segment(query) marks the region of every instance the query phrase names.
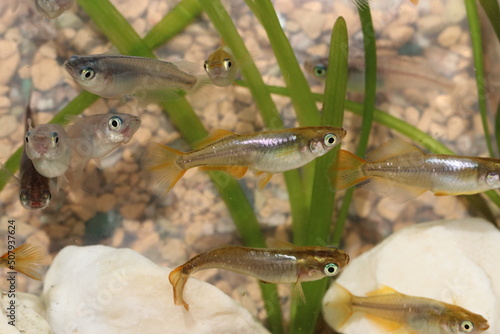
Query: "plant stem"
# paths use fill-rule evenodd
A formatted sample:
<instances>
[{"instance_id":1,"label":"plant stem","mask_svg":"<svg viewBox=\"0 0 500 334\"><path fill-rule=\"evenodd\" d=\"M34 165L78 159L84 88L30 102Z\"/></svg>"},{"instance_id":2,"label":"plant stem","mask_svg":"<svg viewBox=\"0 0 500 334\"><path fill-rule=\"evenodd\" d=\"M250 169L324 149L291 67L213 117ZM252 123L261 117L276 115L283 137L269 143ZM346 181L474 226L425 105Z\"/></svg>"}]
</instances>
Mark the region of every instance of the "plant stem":
<instances>
[{"instance_id":1,"label":"plant stem","mask_svg":"<svg viewBox=\"0 0 500 334\"><path fill-rule=\"evenodd\" d=\"M483 125L484 134L489 153L491 157L495 156L493 149L489 127L489 122L487 113L486 94L486 81L484 75L484 65L482 47L482 40L478 12L475 0L465 0L465 4L471 39L474 61L479 108Z\"/></svg>"},{"instance_id":2,"label":"plant stem","mask_svg":"<svg viewBox=\"0 0 500 334\"><path fill-rule=\"evenodd\" d=\"M343 18L339 16L333 28L330 42L329 63L330 64L325 86L325 98L321 120L321 125L329 125L341 127L343 122L344 109L348 72L348 39L346 23ZM307 221L302 222L302 228L303 242L307 245L328 245L333 212L333 206L335 199L335 192L331 191L330 180L327 172L333 162L337 160L340 145L322 157L316 159L309 218ZM328 280L324 279L304 285L307 301L304 305L295 295L292 300L290 326L290 333L312 333L321 308L321 302Z\"/></svg>"}]
</instances>

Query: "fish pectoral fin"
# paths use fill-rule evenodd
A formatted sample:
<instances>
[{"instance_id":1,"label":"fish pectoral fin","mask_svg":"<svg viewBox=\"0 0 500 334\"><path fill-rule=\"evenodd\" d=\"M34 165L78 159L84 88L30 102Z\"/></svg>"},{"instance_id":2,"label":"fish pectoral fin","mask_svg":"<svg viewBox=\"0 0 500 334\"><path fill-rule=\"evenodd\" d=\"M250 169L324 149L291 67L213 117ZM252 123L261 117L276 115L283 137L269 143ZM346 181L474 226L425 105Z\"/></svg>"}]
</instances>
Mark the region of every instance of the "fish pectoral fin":
<instances>
[{"instance_id":1,"label":"fish pectoral fin","mask_svg":"<svg viewBox=\"0 0 500 334\"><path fill-rule=\"evenodd\" d=\"M238 135L228 130L222 129L216 129L212 131L211 131L207 137L195 143L194 147L198 149L199 148L204 147L214 142L223 138L235 135Z\"/></svg>"},{"instance_id":2,"label":"fish pectoral fin","mask_svg":"<svg viewBox=\"0 0 500 334\"><path fill-rule=\"evenodd\" d=\"M378 326L382 328L387 332L390 333L395 333L393 332L399 330L403 329L403 324L399 322L395 321L392 321L380 318L374 315L369 314L365 313L364 316L369 320Z\"/></svg>"},{"instance_id":3,"label":"fish pectoral fin","mask_svg":"<svg viewBox=\"0 0 500 334\"><path fill-rule=\"evenodd\" d=\"M199 169L205 171L223 171L227 173L233 177L237 179L241 179L246 173L248 169L248 167L242 166L200 166Z\"/></svg>"},{"instance_id":4,"label":"fish pectoral fin","mask_svg":"<svg viewBox=\"0 0 500 334\"><path fill-rule=\"evenodd\" d=\"M375 290L371 291L366 294L366 296L374 296L392 294L401 294L392 288L387 286L381 286L381 287Z\"/></svg>"},{"instance_id":5,"label":"fish pectoral fin","mask_svg":"<svg viewBox=\"0 0 500 334\"><path fill-rule=\"evenodd\" d=\"M306 299L301 283L300 279L299 277L294 285L293 292L293 294L299 297L301 303L305 304L306 303Z\"/></svg>"},{"instance_id":6,"label":"fish pectoral fin","mask_svg":"<svg viewBox=\"0 0 500 334\"><path fill-rule=\"evenodd\" d=\"M384 160L396 156L404 154L413 153L417 153L424 154L420 149L409 143L397 138L395 138L386 142L376 149L366 154L366 160L373 161L380 160Z\"/></svg>"},{"instance_id":7,"label":"fish pectoral fin","mask_svg":"<svg viewBox=\"0 0 500 334\"><path fill-rule=\"evenodd\" d=\"M384 179L377 177L373 177L370 182L364 185L369 188L373 191L383 196L391 198L394 201L398 203L403 203L407 201L415 198L419 196L423 193L429 189L424 188L411 186Z\"/></svg>"},{"instance_id":8,"label":"fish pectoral fin","mask_svg":"<svg viewBox=\"0 0 500 334\"><path fill-rule=\"evenodd\" d=\"M273 238L268 238L266 241L267 246L270 248L289 249L293 249L297 247L297 246L290 242Z\"/></svg>"},{"instance_id":9,"label":"fish pectoral fin","mask_svg":"<svg viewBox=\"0 0 500 334\"><path fill-rule=\"evenodd\" d=\"M270 180L274 174L261 171L256 171L254 172L256 176L262 176L260 180L258 182L258 189L261 190L265 187Z\"/></svg>"}]
</instances>

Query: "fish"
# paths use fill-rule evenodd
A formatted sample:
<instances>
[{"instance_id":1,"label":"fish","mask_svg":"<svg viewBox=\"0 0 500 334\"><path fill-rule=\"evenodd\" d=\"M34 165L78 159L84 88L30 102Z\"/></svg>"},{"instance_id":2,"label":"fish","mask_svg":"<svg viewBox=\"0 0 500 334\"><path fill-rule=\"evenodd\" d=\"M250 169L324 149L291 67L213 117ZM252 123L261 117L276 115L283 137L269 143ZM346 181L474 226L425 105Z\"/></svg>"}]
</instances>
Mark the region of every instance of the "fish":
<instances>
[{"instance_id":1,"label":"fish","mask_svg":"<svg viewBox=\"0 0 500 334\"><path fill-rule=\"evenodd\" d=\"M328 324L336 330L339 330L348 323L352 314L359 312L389 332L406 329L405 333L426 334L449 334L482 333L489 328L488 321L482 316L469 311L459 306L427 298L411 296L400 293L393 289L385 286L369 293L366 297L354 296L340 284L334 283L332 295L335 297L322 305L324 317Z\"/></svg>"},{"instance_id":2,"label":"fish","mask_svg":"<svg viewBox=\"0 0 500 334\"><path fill-rule=\"evenodd\" d=\"M220 87L225 87L231 85L234 81L237 75L238 67L231 50L227 46L223 45L211 53L207 59L204 63L204 68L213 84Z\"/></svg>"},{"instance_id":3,"label":"fish","mask_svg":"<svg viewBox=\"0 0 500 334\"><path fill-rule=\"evenodd\" d=\"M68 136L76 143L73 145L74 157L71 163L72 168L76 170L83 169L90 159L99 159L110 153L121 145L129 142L135 133L140 128L141 121L139 117L130 114L118 113L112 114L100 114L79 118L72 119L71 123L67 129Z\"/></svg>"},{"instance_id":4,"label":"fish","mask_svg":"<svg viewBox=\"0 0 500 334\"><path fill-rule=\"evenodd\" d=\"M350 0L357 8L361 9L365 7L374 0ZM416 6L419 2L419 0L410 0L411 3Z\"/></svg>"},{"instance_id":5,"label":"fish","mask_svg":"<svg viewBox=\"0 0 500 334\"><path fill-rule=\"evenodd\" d=\"M44 16L49 19L54 19L58 17L62 14L69 9L74 6L75 0L35 0L34 3L37 10L40 13Z\"/></svg>"},{"instance_id":6,"label":"fish","mask_svg":"<svg viewBox=\"0 0 500 334\"><path fill-rule=\"evenodd\" d=\"M101 54L86 56L73 55L65 61L64 66L67 71L78 84L82 88L90 92L105 98L118 98L126 96L135 96L139 99L148 102L178 99L184 92L193 93L206 84L210 82L206 74L198 75L193 74L199 65L187 62L173 63L150 58L119 55Z\"/></svg>"},{"instance_id":7,"label":"fish","mask_svg":"<svg viewBox=\"0 0 500 334\"><path fill-rule=\"evenodd\" d=\"M341 150L339 156L338 165L331 168L333 186L337 191L348 188L363 181L368 181L372 190L401 203L417 197L429 189L437 196L474 194L493 189L500 188L500 159L439 154L427 154L411 144L399 139L392 139L366 155L367 161L347 151Z\"/></svg>"},{"instance_id":8,"label":"fish","mask_svg":"<svg viewBox=\"0 0 500 334\"><path fill-rule=\"evenodd\" d=\"M149 178L153 188L159 193L168 192L184 174L189 168L198 167L202 170L217 170L224 171L236 178L242 178L249 169L253 170L257 176L263 176L258 185L260 189L264 188L274 174L298 168L325 154L340 143L347 132L342 128L326 126L318 127L303 127L287 129L266 131L244 135L239 135L227 130L218 129L198 145L198 149L185 153L158 143L150 145L143 159L143 168L145 175Z\"/></svg>"},{"instance_id":9,"label":"fish","mask_svg":"<svg viewBox=\"0 0 500 334\"><path fill-rule=\"evenodd\" d=\"M52 197L50 186L50 179L40 174L35 168L32 161L26 153L26 143L23 149L19 170L20 188L19 198L22 205L25 209L32 210L41 210L47 208ZM29 119L33 123L32 111L28 103L26 110L26 132L29 132Z\"/></svg>"},{"instance_id":10,"label":"fish","mask_svg":"<svg viewBox=\"0 0 500 334\"><path fill-rule=\"evenodd\" d=\"M382 92L386 91L399 90L410 87L414 88L442 90L443 91L453 93L456 86L452 80L446 76L436 71L436 67L431 65L427 59L421 57L411 56L403 56L379 51L377 62L377 91ZM365 70L364 57L356 56L349 59L349 75L348 86L349 90L358 91L363 91L364 75ZM304 61L304 69L316 78L321 80L326 78L328 67L328 58L316 56L312 56Z\"/></svg>"},{"instance_id":11,"label":"fish","mask_svg":"<svg viewBox=\"0 0 500 334\"><path fill-rule=\"evenodd\" d=\"M303 297L301 282L312 281L337 275L349 262L349 255L341 250L331 247L323 247L315 246L299 247L285 241L272 241L268 243L280 248L256 248L237 246L222 246L197 255L169 273L169 280L173 287L175 305L183 305L186 310L190 309L183 297L183 291L190 274L204 269L213 268L223 269L255 277L265 283L295 283L295 291Z\"/></svg>"},{"instance_id":12,"label":"fish","mask_svg":"<svg viewBox=\"0 0 500 334\"><path fill-rule=\"evenodd\" d=\"M36 170L45 177L52 178L58 177L62 175L66 172L70 165L72 150L72 144L64 129L61 125L53 124L42 124L33 128L30 120L28 120L29 129L25 136L25 149L27 156L31 159Z\"/></svg>"},{"instance_id":13,"label":"fish","mask_svg":"<svg viewBox=\"0 0 500 334\"><path fill-rule=\"evenodd\" d=\"M41 265L46 256L46 252L41 247L33 245L29 243L25 243L11 251L6 252L3 256L0 257L0 267L9 268L10 270L14 270L25 275L30 278L37 280L41 280L42 275L41 272Z\"/></svg>"}]
</instances>

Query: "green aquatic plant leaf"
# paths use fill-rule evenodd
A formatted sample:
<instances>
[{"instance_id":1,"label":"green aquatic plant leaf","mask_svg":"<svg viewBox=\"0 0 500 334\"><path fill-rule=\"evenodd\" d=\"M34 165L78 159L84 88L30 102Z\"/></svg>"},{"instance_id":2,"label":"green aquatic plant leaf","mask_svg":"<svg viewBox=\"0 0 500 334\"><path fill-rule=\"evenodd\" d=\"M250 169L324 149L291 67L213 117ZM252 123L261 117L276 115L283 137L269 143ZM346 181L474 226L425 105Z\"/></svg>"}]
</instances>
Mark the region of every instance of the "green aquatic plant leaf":
<instances>
[{"instance_id":1,"label":"green aquatic plant leaf","mask_svg":"<svg viewBox=\"0 0 500 334\"><path fill-rule=\"evenodd\" d=\"M152 51L108 0L79 0L79 3L106 37L124 54L154 58ZM208 172L209 176L218 189L245 244L254 247L265 247L265 242L253 209L237 181L220 172ZM170 120L191 145L197 141L206 137L208 133L190 105L184 97L176 100L161 103ZM273 310L269 315L270 322L277 327L281 326L281 313L275 310L280 306L276 286L261 286L262 294L268 308Z\"/></svg>"},{"instance_id":2,"label":"green aquatic plant leaf","mask_svg":"<svg viewBox=\"0 0 500 334\"><path fill-rule=\"evenodd\" d=\"M367 148L374 114L376 98L377 72L377 60L375 36L369 3L367 1L366 6L357 7L361 23L363 35L365 66L365 90L361 131L356 152L357 156L364 156ZM354 187L346 190L342 204L338 214L333 233L332 242L335 244L339 244L342 237L346 221L348 217L348 213L353 197Z\"/></svg>"},{"instance_id":3,"label":"green aquatic plant leaf","mask_svg":"<svg viewBox=\"0 0 500 334\"><path fill-rule=\"evenodd\" d=\"M479 2L483 8L485 13L488 17L491 24L494 30L498 40L500 43L500 6L498 2L499 1L485 0L479 0Z\"/></svg>"},{"instance_id":4,"label":"green aquatic plant leaf","mask_svg":"<svg viewBox=\"0 0 500 334\"><path fill-rule=\"evenodd\" d=\"M340 145L322 157L316 159L315 169L309 215L309 219L303 222L300 235L294 235L296 243L308 245L328 245L335 198L335 192L331 191L329 169L336 161ZM330 64L325 83L323 111L321 118L321 125L329 125L342 127L344 114L344 106L346 93L348 73L348 37L346 23L342 16L336 20L333 28L330 43L330 48L328 62ZM319 281L304 283L303 288L308 303L302 303L296 296L292 300L290 323L290 333L312 333L314 328L311 324L315 323L320 311L322 299L328 280L324 279Z\"/></svg>"},{"instance_id":5,"label":"green aquatic plant leaf","mask_svg":"<svg viewBox=\"0 0 500 334\"><path fill-rule=\"evenodd\" d=\"M484 135L489 154L492 158L496 156L493 151L492 138L490 134L487 103L486 96L486 82L484 70L484 64L482 48L482 37L477 6L475 0L465 0L465 4L471 39L475 70L477 91L478 97L479 109L483 126Z\"/></svg>"}]
</instances>

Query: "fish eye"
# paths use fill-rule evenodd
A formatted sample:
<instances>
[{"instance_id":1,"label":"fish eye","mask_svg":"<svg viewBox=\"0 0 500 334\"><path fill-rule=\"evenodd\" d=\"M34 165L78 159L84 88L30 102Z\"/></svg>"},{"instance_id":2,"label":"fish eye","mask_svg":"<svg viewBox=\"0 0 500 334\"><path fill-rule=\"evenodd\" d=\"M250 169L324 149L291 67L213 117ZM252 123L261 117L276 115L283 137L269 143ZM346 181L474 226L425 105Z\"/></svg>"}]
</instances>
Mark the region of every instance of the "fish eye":
<instances>
[{"instance_id":1,"label":"fish eye","mask_svg":"<svg viewBox=\"0 0 500 334\"><path fill-rule=\"evenodd\" d=\"M81 80L90 80L94 78L95 74L94 70L91 68L89 67L84 69L80 72L80 76Z\"/></svg>"},{"instance_id":2,"label":"fish eye","mask_svg":"<svg viewBox=\"0 0 500 334\"><path fill-rule=\"evenodd\" d=\"M121 118L117 116L114 116L109 119L108 124L111 130L115 130L115 131L120 129L123 122Z\"/></svg>"},{"instance_id":3,"label":"fish eye","mask_svg":"<svg viewBox=\"0 0 500 334\"><path fill-rule=\"evenodd\" d=\"M29 132L25 137L25 141L28 145L29 141Z\"/></svg>"},{"instance_id":4,"label":"fish eye","mask_svg":"<svg viewBox=\"0 0 500 334\"><path fill-rule=\"evenodd\" d=\"M52 196L51 193L44 193L43 196L44 200L51 200Z\"/></svg>"},{"instance_id":5,"label":"fish eye","mask_svg":"<svg viewBox=\"0 0 500 334\"><path fill-rule=\"evenodd\" d=\"M328 134L324 137L324 144L328 147L330 147L336 144L337 140L337 138L335 134L330 134L332 133Z\"/></svg>"},{"instance_id":6,"label":"fish eye","mask_svg":"<svg viewBox=\"0 0 500 334\"><path fill-rule=\"evenodd\" d=\"M21 203L26 204L28 201L28 195L26 191L22 191L20 194L19 198L21 202Z\"/></svg>"},{"instance_id":7,"label":"fish eye","mask_svg":"<svg viewBox=\"0 0 500 334\"><path fill-rule=\"evenodd\" d=\"M461 331L467 333L471 333L474 329L474 325L471 321L467 320L461 322L460 327Z\"/></svg>"},{"instance_id":8,"label":"fish eye","mask_svg":"<svg viewBox=\"0 0 500 334\"><path fill-rule=\"evenodd\" d=\"M224 59L224 66L226 70L229 70L231 68L232 64L230 59L229 58L225 58L227 59Z\"/></svg>"},{"instance_id":9,"label":"fish eye","mask_svg":"<svg viewBox=\"0 0 500 334\"><path fill-rule=\"evenodd\" d=\"M206 72L207 71L208 73L208 64L206 60L203 65L203 66Z\"/></svg>"},{"instance_id":10,"label":"fish eye","mask_svg":"<svg viewBox=\"0 0 500 334\"><path fill-rule=\"evenodd\" d=\"M499 173L495 172L489 172L486 176L486 183L491 186L499 186L500 181L500 177Z\"/></svg>"},{"instance_id":11,"label":"fish eye","mask_svg":"<svg viewBox=\"0 0 500 334\"><path fill-rule=\"evenodd\" d=\"M324 270L325 275L328 276L334 276L338 273L339 269L337 264L333 263L328 263L330 264L325 265Z\"/></svg>"},{"instance_id":12,"label":"fish eye","mask_svg":"<svg viewBox=\"0 0 500 334\"><path fill-rule=\"evenodd\" d=\"M58 133L56 132L54 132L51 134L53 142L55 142L55 144L57 144L59 140Z\"/></svg>"},{"instance_id":13,"label":"fish eye","mask_svg":"<svg viewBox=\"0 0 500 334\"><path fill-rule=\"evenodd\" d=\"M315 76L318 77L325 77L326 75L327 69L325 65L320 64L315 66L314 65L313 71Z\"/></svg>"}]
</instances>

